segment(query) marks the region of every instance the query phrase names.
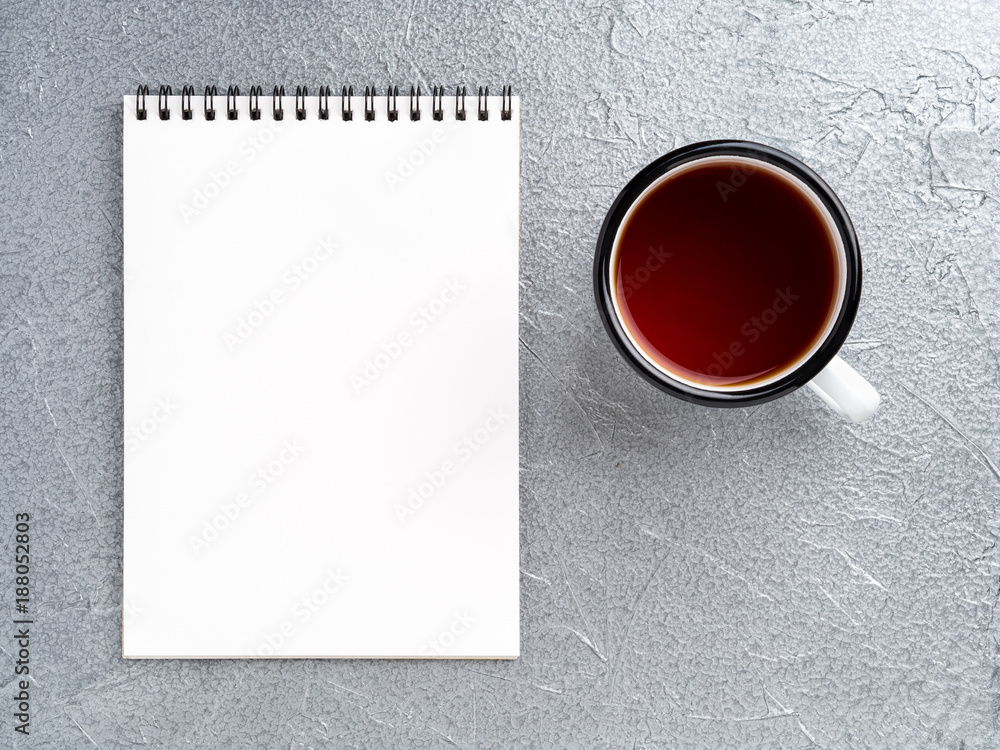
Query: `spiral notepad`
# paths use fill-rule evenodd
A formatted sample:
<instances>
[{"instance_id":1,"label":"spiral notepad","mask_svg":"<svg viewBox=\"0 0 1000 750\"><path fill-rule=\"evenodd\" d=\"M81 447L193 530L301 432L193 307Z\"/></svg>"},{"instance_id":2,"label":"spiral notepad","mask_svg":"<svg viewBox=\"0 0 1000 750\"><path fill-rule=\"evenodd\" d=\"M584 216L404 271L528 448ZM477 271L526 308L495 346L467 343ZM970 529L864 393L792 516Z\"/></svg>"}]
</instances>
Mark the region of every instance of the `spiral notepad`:
<instances>
[{"instance_id":1,"label":"spiral notepad","mask_svg":"<svg viewBox=\"0 0 1000 750\"><path fill-rule=\"evenodd\" d=\"M124 99L124 553L123 652L126 657L428 657L510 658L518 656L518 262L519 100L509 92L397 89L264 91L184 87L151 94L145 86Z\"/></svg>"}]
</instances>

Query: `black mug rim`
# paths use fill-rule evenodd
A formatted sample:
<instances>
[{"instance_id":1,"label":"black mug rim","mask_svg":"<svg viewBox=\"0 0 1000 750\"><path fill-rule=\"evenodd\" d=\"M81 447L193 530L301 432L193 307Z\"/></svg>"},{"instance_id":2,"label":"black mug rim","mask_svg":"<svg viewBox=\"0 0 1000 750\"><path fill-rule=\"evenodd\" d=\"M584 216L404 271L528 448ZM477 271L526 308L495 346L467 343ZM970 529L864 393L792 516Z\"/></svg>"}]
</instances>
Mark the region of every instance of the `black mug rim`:
<instances>
[{"instance_id":1,"label":"black mug rim","mask_svg":"<svg viewBox=\"0 0 1000 750\"><path fill-rule=\"evenodd\" d=\"M688 402L715 407L738 407L764 403L794 391L814 378L837 354L850 332L859 306L862 282L862 266L858 240L848 213L832 189L810 168L794 157L775 148L754 142L737 140L714 140L694 143L669 152L644 168L629 181L611 205L598 236L594 267L594 290L598 311L605 329L619 353L645 380L662 391ZM652 365L638 350L626 334L615 310L611 294L612 273L610 265L618 230L628 211L646 188L669 171L684 163L716 156L737 156L755 159L772 165L798 178L816 195L828 209L841 236L846 258L846 286L843 304L829 334L813 354L793 371L773 382L745 390L718 391L699 388L671 378Z\"/></svg>"}]
</instances>

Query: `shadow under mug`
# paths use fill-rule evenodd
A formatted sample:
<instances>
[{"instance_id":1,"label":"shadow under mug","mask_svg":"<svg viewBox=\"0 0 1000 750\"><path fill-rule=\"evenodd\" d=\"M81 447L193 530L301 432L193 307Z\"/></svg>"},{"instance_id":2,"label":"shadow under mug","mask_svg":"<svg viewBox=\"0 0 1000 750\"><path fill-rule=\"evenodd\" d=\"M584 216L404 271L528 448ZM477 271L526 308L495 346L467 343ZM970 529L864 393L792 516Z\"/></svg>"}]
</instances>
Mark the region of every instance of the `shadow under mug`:
<instances>
[{"instance_id":1,"label":"shadow under mug","mask_svg":"<svg viewBox=\"0 0 1000 750\"><path fill-rule=\"evenodd\" d=\"M861 258L856 234L847 212L831 188L813 171L797 159L774 148L746 141L724 140L695 143L670 152L641 170L622 190L608 212L598 237L594 269L594 289L598 310L605 328L620 354L643 378L659 389L685 401L713 407L740 407L767 402L807 385L841 416L850 421L859 422L872 416L879 405L879 395L867 381L837 355L851 328L859 305L862 283ZM782 376L758 385L742 388L702 387L674 376L657 366L636 345L626 331L613 291L615 282L613 263L620 229L633 207L648 188L683 165L720 157L735 157L757 161L790 177L824 207L841 241L840 269L845 276L838 313L817 347Z\"/></svg>"}]
</instances>

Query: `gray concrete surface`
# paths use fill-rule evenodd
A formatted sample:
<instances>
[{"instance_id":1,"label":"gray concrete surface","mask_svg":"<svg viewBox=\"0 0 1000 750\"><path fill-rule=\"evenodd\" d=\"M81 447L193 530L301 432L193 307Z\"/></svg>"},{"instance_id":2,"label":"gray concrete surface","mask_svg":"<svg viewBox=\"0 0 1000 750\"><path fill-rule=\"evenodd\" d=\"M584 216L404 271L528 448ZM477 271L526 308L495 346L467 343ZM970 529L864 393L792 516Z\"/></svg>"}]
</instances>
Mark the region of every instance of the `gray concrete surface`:
<instances>
[{"instance_id":1,"label":"gray concrete surface","mask_svg":"<svg viewBox=\"0 0 1000 750\"><path fill-rule=\"evenodd\" d=\"M1000 745L1000 624L995 619L1000 579L1000 376L1000 252L997 248L1000 169L1000 10L985 3L682 0L672 3L406 3L109 3L8 2L0 10L0 511L3 618L13 616L14 512L31 512L33 557L32 736L13 734L13 636L10 623L0 627L0 746L52 748L789 748L994 748ZM121 96L139 85L390 83L513 85L522 98L522 657L517 662L125 662L120 658L122 485ZM645 386L620 361L600 326L590 294L593 243L606 206L637 168L677 145L717 136L761 140L804 158L838 191L856 223L866 264L864 301L843 356L880 388L883 410L866 425L845 425L805 390L757 409L716 411L680 403Z\"/></svg>"}]
</instances>

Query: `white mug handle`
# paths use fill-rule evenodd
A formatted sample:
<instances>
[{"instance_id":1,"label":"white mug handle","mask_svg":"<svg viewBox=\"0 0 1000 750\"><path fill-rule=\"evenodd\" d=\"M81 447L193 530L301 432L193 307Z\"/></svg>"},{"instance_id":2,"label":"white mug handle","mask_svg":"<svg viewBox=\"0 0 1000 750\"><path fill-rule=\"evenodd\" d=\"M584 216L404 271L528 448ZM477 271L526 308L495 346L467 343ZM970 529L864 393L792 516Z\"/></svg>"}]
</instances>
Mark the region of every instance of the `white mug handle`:
<instances>
[{"instance_id":1,"label":"white mug handle","mask_svg":"<svg viewBox=\"0 0 1000 750\"><path fill-rule=\"evenodd\" d=\"M827 365L808 385L818 395L836 412L842 417L851 422L861 422L870 418L879 407L880 397L875 388L839 356L835 356Z\"/></svg>"}]
</instances>

